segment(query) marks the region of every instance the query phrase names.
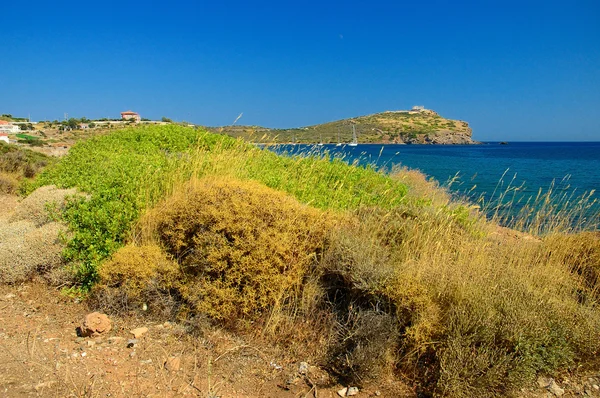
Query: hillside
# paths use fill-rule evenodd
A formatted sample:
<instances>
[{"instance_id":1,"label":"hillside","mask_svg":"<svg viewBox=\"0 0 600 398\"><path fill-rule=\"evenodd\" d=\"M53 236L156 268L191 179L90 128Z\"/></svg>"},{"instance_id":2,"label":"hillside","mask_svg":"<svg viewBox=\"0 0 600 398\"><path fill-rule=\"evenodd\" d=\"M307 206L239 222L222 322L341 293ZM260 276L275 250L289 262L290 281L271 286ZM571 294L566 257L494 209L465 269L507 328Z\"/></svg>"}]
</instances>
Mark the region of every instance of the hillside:
<instances>
[{"instance_id":1,"label":"hillside","mask_svg":"<svg viewBox=\"0 0 600 398\"><path fill-rule=\"evenodd\" d=\"M390 111L369 115L335 121L306 127L287 129L274 129L257 126L234 126L212 127L207 129L213 132L223 133L235 137L241 137L253 142L298 143L348 143L352 141L352 128L354 124L359 143L454 144L477 144L472 139L472 131L467 122L456 120L447 119L441 116L434 111L422 109L407 111Z\"/></svg>"},{"instance_id":2,"label":"hillside","mask_svg":"<svg viewBox=\"0 0 600 398\"><path fill-rule=\"evenodd\" d=\"M469 204L457 201L418 172L404 169L389 174L323 157L286 157L229 137L179 125L131 127L77 142L66 155L33 177L19 175L21 199L5 195L5 213L0 215L0 302L5 321L0 332L5 349L0 354L0 390L17 397L21 390L42 390L52 396L151 396L183 396L188 386L195 395L252 397L347 396L351 386L360 389L360 396L407 397L519 397L597 395L600 343L599 281L600 245L597 223L587 232L575 234L555 223L551 231L514 220L512 224L529 226L521 232L500 227ZM101 311L113 319L115 328L91 336L75 334L76 319L91 311ZM56 300L59 289L67 299L84 303L86 310ZM57 288L51 299L42 287L30 284L34 281ZM544 213L527 214L540 223ZM14 150L0 157L12 162ZM144 324L145 336L132 332Z\"/></svg>"}]
</instances>

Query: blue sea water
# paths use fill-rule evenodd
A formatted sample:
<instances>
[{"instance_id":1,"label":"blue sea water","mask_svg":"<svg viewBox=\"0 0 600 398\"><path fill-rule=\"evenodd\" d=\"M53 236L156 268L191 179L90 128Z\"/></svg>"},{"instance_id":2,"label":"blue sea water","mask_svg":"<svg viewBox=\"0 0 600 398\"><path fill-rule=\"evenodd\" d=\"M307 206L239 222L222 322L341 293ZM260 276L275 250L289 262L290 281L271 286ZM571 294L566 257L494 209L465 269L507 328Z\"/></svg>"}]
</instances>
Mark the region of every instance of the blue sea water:
<instances>
[{"instance_id":1,"label":"blue sea water","mask_svg":"<svg viewBox=\"0 0 600 398\"><path fill-rule=\"evenodd\" d=\"M600 142L516 142L505 145L497 143L485 143L481 145L393 145L367 144L354 147L348 146L323 145L318 147L305 145L283 146L276 150L297 153L317 150L329 153L334 156L342 156L349 162L357 161L362 164L370 163L389 171L395 166L404 166L419 170L444 185L453 180L449 187L452 192L468 196L474 201L484 197L488 202L510 187L520 187L517 193L522 201L525 197L535 196L540 189L545 192L552 187L553 192L575 198L588 193L590 202L600 201ZM598 212L600 206L596 204L590 207L589 212Z\"/></svg>"}]
</instances>

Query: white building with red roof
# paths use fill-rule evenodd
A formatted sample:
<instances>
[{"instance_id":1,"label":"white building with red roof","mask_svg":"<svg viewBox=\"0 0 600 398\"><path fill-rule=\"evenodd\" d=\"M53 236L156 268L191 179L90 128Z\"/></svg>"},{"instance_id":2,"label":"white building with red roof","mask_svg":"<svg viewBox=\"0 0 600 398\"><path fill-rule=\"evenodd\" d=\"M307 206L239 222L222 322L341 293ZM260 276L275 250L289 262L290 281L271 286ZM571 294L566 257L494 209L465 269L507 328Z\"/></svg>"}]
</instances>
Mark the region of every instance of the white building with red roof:
<instances>
[{"instance_id":1,"label":"white building with red roof","mask_svg":"<svg viewBox=\"0 0 600 398\"><path fill-rule=\"evenodd\" d=\"M0 120L0 133L11 133L15 134L20 132L20 127L9 122L2 120Z\"/></svg>"},{"instance_id":2,"label":"white building with red roof","mask_svg":"<svg viewBox=\"0 0 600 398\"><path fill-rule=\"evenodd\" d=\"M141 120L141 118L139 114L130 110L129 111L121 112L121 116L122 120L135 120L136 122L140 122Z\"/></svg>"}]
</instances>

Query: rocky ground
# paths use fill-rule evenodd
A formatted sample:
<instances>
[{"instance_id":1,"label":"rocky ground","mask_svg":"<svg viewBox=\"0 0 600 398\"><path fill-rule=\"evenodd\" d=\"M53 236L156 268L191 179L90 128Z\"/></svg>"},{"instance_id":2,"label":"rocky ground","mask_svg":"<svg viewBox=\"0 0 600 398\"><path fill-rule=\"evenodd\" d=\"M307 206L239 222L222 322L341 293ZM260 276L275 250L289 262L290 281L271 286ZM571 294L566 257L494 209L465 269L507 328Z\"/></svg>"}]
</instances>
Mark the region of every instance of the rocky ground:
<instances>
[{"instance_id":1,"label":"rocky ground","mask_svg":"<svg viewBox=\"0 0 600 398\"><path fill-rule=\"evenodd\" d=\"M134 317L109 317L111 328L94 336L82 337L81 326L90 309L84 304L65 296L41 283L33 282L17 286L0 285L0 396L15 397L27 396L146 397L178 397L182 396L223 397L339 397L338 391L346 390L346 394L366 397L373 396L414 396L406 386L383 383L381 387L350 388L336 383L322 370L305 362L293 360L273 347L257 347L219 330L209 328L198 335L190 335L185 326L166 322L150 322Z\"/></svg>"}]
</instances>

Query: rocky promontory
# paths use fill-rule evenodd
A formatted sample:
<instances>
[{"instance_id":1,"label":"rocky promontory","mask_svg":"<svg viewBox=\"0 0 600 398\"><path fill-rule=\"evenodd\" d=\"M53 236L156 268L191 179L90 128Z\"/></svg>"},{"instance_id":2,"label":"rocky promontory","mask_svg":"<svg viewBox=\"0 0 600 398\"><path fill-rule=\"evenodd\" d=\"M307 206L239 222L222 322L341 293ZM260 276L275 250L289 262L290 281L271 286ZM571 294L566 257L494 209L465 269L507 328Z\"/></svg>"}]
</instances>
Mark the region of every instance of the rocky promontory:
<instances>
[{"instance_id":1,"label":"rocky promontory","mask_svg":"<svg viewBox=\"0 0 600 398\"><path fill-rule=\"evenodd\" d=\"M420 107L414 107L409 110L388 111L315 125L298 128L284 129L276 129L257 126L236 126L208 127L210 131L222 133L235 137L240 137L253 142L276 143L324 144L349 143L353 141L353 132L356 133L357 142L361 144L375 143L388 144L479 144L472 137L472 130L467 122L459 120L446 119L434 111Z\"/></svg>"}]
</instances>

